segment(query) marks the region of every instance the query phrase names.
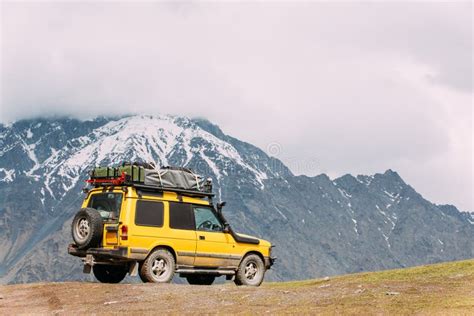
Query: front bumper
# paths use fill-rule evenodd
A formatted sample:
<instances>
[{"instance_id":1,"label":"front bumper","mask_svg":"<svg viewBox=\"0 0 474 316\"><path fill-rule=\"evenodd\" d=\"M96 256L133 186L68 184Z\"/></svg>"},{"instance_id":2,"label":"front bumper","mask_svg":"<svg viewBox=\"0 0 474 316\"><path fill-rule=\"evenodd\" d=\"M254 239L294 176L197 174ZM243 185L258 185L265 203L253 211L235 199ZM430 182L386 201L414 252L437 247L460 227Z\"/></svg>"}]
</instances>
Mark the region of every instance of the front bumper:
<instances>
[{"instance_id":1,"label":"front bumper","mask_svg":"<svg viewBox=\"0 0 474 316\"><path fill-rule=\"evenodd\" d=\"M265 257L264 260L265 258L264 262L265 260L265 265L266 269L270 269L273 265L275 262L277 258L275 257Z\"/></svg>"}]
</instances>

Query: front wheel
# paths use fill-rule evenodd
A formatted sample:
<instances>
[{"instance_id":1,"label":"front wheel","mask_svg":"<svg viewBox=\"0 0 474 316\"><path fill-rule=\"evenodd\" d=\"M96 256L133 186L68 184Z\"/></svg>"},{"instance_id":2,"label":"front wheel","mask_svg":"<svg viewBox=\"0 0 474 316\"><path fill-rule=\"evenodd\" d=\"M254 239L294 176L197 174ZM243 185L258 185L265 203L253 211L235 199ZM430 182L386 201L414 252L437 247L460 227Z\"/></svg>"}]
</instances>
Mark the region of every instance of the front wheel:
<instances>
[{"instance_id":1,"label":"front wheel","mask_svg":"<svg viewBox=\"0 0 474 316\"><path fill-rule=\"evenodd\" d=\"M254 254L250 254L244 258L240 264L235 276L235 280L234 281L236 285L258 286L263 282L265 271L265 266L263 261L258 255Z\"/></svg>"},{"instance_id":2,"label":"front wheel","mask_svg":"<svg viewBox=\"0 0 474 316\"><path fill-rule=\"evenodd\" d=\"M102 283L120 283L125 277L128 271L126 266L112 265L107 265L97 264L93 266L93 273L97 280Z\"/></svg>"},{"instance_id":3,"label":"front wheel","mask_svg":"<svg viewBox=\"0 0 474 316\"><path fill-rule=\"evenodd\" d=\"M164 249L157 249L151 253L143 263L140 270L140 275L141 279L145 282L160 283L167 283L171 282L175 272L175 261L173 256L168 250Z\"/></svg>"}]
</instances>

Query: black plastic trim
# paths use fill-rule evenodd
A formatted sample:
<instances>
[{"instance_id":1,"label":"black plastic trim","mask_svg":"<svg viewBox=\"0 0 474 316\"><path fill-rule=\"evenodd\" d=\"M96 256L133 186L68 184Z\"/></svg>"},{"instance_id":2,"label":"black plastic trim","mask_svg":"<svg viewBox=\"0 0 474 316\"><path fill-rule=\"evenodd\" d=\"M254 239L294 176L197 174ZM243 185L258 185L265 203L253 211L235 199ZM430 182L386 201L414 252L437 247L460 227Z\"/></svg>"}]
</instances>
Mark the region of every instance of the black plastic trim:
<instances>
[{"instance_id":1,"label":"black plastic trim","mask_svg":"<svg viewBox=\"0 0 474 316\"><path fill-rule=\"evenodd\" d=\"M222 212L218 212L214 207L214 212L223 224L225 228L226 226L228 231L229 232L236 242L241 243L253 244L257 245L261 242L258 240L259 239L242 236L234 232L232 228L228 223L224 216L223 216Z\"/></svg>"},{"instance_id":2,"label":"black plastic trim","mask_svg":"<svg viewBox=\"0 0 474 316\"><path fill-rule=\"evenodd\" d=\"M259 239L242 236L234 232L232 228L229 226L228 225L229 232L235 240L236 241L240 243L254 244L257 245L261 242L258 240Z\"/></svg>"},{"instance_id":3,"label":"black plastic trim","mask_svg":"<svg viewBox=\"0 0 474 316\"><path fill-rule=\"evenodd\" d=\"M110 249L106 248L90 248L86 250L82 250L78 249L74 244L70 244L68 248L68 254L79 257L85 257L90 254L98 257L102 256L111 258L124 259L128 259L128 247L122 247Z\"/></svg>"}]
</instances>

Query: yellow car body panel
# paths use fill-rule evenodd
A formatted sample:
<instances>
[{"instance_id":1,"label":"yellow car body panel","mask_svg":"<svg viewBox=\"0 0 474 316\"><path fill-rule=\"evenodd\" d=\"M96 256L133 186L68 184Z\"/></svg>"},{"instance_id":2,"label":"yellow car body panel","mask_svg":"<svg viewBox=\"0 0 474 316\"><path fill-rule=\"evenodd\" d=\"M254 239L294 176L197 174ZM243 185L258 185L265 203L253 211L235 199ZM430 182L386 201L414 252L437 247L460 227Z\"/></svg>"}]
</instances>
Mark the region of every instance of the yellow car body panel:
<instances>
[{"instance_id":1,"label":"yellow car body panel","mask_svg":"<svg viewBox=\"0 0 474 316\"><path fill-rule=\"evenodd\" d=\"M208 200L186 196L179 197L175 192L164 192L157 194L138 193L134 187L112 187L110 188L100 188L92 189L84 201L82 207L90 207L90 200L95 194L112 193L123 194L118 221L104 224L102 247L108 249L126 248L126 257L131 260L144 260L156 247L167 247L173 252L178 266L188 267L227 268L237 268L240 262L245 255L252 252L258 254L267 262L271 256L271 244L267 241L258 238L260 244L238 243L230 233L222 231L206 231L197 229L176 229L170 227L170 203L180 203L213 207ZM136 225L136 215L137 201L147 201L161 204L163 208L163 223L159 227ZM127 227L126 238L123 232L123 225ZM239 234L240 236L254 238L256 237Z\"/></svg>"}]
</instances>

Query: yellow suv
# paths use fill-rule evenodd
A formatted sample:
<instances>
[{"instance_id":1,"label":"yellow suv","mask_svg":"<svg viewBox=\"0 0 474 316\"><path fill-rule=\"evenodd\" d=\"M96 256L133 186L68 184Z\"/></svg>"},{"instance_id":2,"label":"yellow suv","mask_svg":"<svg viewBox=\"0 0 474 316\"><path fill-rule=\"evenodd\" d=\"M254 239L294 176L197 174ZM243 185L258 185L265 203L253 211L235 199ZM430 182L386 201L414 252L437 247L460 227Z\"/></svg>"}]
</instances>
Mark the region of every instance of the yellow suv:
<instances>
[{"instance_id":1,"label":"yellow suv","mask_svg":"<svg viewBox=\"0 0 474 316\"><path fill-rule=\"evenodd\" d=\"M132 276L139 275L143 282L169 283L175 274L185 278L191 284L211 285L216 277L224 275L238 285L258 286L262 283L266 270L272 266L274 260L271 256L272 245L267 241L249 236L235 233L222 215L222 208L225 203L219 203L214 207L211 193L180 190L160 190L138 185L112 185L97 187L86 191L87 195L80 210L72 221L72 235L74 242L67 247L69 254L83 258L85 273L93 272L98 281L105 283L120 283L128 273Z\"/></svg>"}]
</instances>

